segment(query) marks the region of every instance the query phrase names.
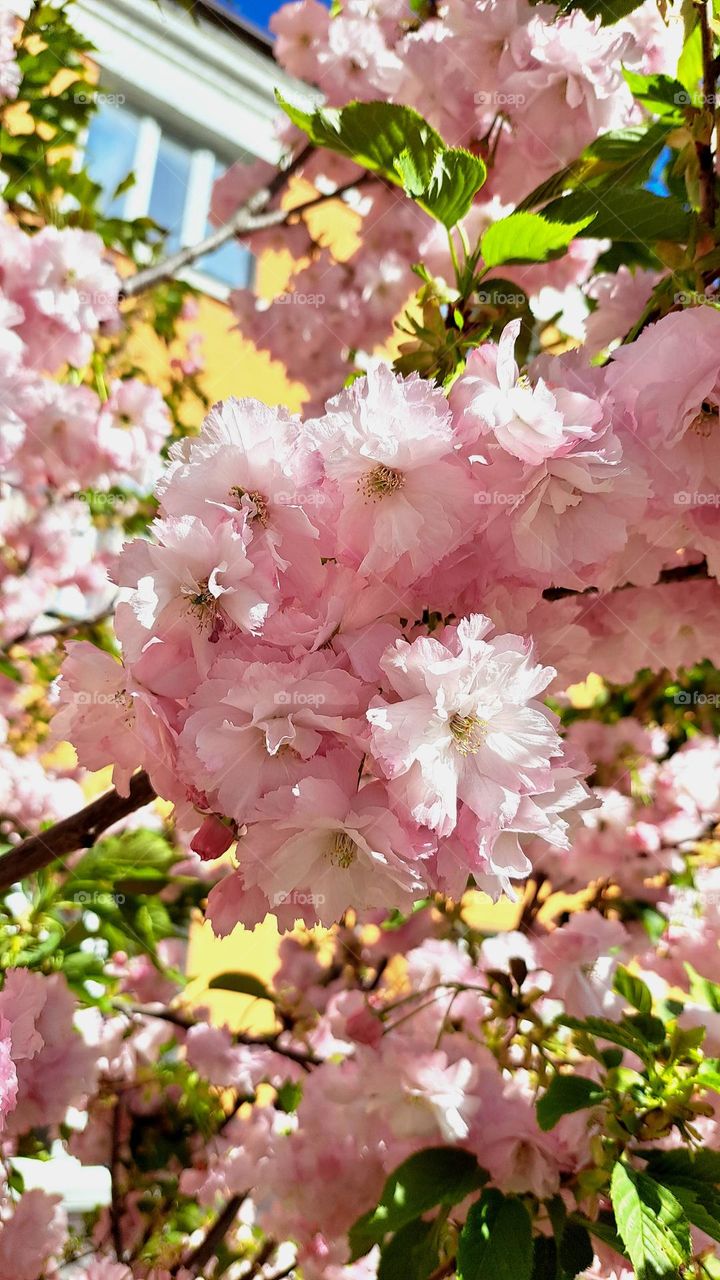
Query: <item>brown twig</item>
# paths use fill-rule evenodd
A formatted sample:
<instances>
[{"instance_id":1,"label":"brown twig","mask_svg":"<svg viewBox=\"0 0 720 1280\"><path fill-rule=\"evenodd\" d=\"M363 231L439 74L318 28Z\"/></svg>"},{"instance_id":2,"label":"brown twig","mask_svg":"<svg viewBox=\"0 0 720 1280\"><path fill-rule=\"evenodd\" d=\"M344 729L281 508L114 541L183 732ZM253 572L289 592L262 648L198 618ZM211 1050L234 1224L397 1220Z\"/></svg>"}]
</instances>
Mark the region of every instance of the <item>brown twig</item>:
<instances>
[{"instance_id":1,"label":"brown twig","mask_svg":"<svg viewBox=\"0 0 720 1280\"><path fill-rule=\"evenodd\" d=\"M36 835L28 837L0 858L0 893L19 881L78 849L92 847L102 832L129 814L151 802L156 794L146 773L141 770L131 778L128 796L122 796L114 789L107 792L76 813Z\"/></svg>"},{"instance_id":2,"label":"brown twig","mask_svg":"<svg viewBox=\"0 0 720 1280\"><path fill-rule=\"evenodd\" d=\"M711 580L712 576L708 570L707 561L704 559L697 563L665 569L660 572L656 585L661 585L690 580ZM553 587L545 589L542 594L544 600L555 601L570 597L579 597L591 595L612 594L616 592L636 588L636 583L626 582L612 589L606 593L599 591L597 587L591 586L580 589Z\"/></svg>"},{"instance_id":3,"label":"brown twig","mask_svg":"<svg viewBox=\"0 0 720 1280\"><path fill-rule=\"evenodd\" d=\"M117 1177L122 1120L122 1099L120 1094L114 1106L112 1121L110 1167L111 1187L111 1198L109 1211L112 1244L118 1263L124 1262L124 1246L121 1227L122 1205Z\"/></svg>"},{"instance_id":4,"label":"brown twig","mask_svg":"<svg viewBox=\"0 0 720 1280\"><path fill-rule=\"evenodd\" d=\"M301 204L288 209L267 207L272 199L283 191L292 175L314 149L308 145L284 170L280 170L268 186L255 193L245 205L238 209L230 220L196 244L184 247L166 258L121 281L121 298L131 298L178 274L198 259L216 250L234 237L285 225L313 208L337 199L370 180L372 174L360 173L358 178L328 193L321 193Z\"/></svg>"},{"instance_id":5,"label":"brown twig","mask_svg":"<svg viewBox=\"0 0 720 1280\"><path fill-rule=\"evenodd\" d=\"M121 297L128 298L136 295L170 277L205 253L211 251L207 246L212 241L212 248L219 247L235 235L248 229L244 224L246 220L253 220L266 211L270 201L284 191L293 175L305 162L314 149L313 144L306 144L284 169L279 168L267 186L256 191L236 213L230 221L199 243L182 249L159 262L135 273L121 282Z\"/></svg>"},{"instance_id":6,"label":"brown twig","mask_svg":"<svg viewBox=\"0 0 720 1280\"><path fill-rule=\"evenodd\" d=\"M248 1193L246 1192L231 1197L200 1243L175 1267L172 1274L176 1274L181 1269L189 1271L193 1275L197 1275L211 1259L224 1239Z\"/></svg>"},{"instance_id":7,"label":"brown twig","mask_svg":"<svg viewBox=\"0 0 720 1280\"><path fill-rule=\"evenodd\" d=\"M713 34L711 22L711 0L696 0L696 8L698 12L701 35L703 74L703 114L709 116L707 136L697 140L695 144L699 167L699 174L701 209L701 216L707 227L714 229L716 220L717 204L715 166L713 143L716 125L715 118L717 72L716 61L713 54Z\"/></svg>"},{"instance_id":8,"label":"brown twig","mask_svg":"<svg viewBox=\"0 0 720 1280\"><path fill-rule=\"evenodd\" d=\"M264 1036L254 1036L241 1032L231 1032L235 1043L250 1047L265 1048L282 1056L308 1070L312 1067L321 1065L323 1060L310 1052L292 1048L279 1043L279 1034L272 1034ZM199 1023L197 1019L188 1014L160 1006L144 1005L132 1005L128 1006L117 1006L125 1013L156 1018L183 1029L189 1029Z\"/></svg>"},{"instance_id":9,"label":"brown twig","mask_svg":"<svg viewBox=\"0 0 720 1280\"><path fill-rule=\"evenodd\" d=\"M50 627L43 631L34 632L30 626L17 636L0 646L0 653L6 655L10 653L13 648L36 640L48 638L61 639L75 634L87 628L92 628L113 616L114 606L104 610L99 614L87 619L62 619L56 626Z\"/></svg>"},{"instance_id":10,"label":"brown twig","mask_svg":"<svg viewBox=\"0 0 720 1280\"><path fill-rule=\"evenodd\" d=\"M456 1260L452 1259L439 1267L437 1270L433 1272L429 1278L429 1280L443 1280L447 1277L454 1275L456 1270Z\"/></svg>"}]
</instances>

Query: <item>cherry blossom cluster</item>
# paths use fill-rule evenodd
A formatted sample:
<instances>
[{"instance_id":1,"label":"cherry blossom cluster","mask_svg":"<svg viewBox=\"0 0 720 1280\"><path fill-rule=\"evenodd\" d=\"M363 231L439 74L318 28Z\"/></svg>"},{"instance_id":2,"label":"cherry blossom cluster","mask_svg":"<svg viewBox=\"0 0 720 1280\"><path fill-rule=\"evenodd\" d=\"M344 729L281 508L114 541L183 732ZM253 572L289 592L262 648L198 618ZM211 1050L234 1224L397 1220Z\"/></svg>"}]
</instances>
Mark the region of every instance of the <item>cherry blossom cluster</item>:
<instances>
[{"instance_id":1,"label":"cherry blossom cluster","mask_svg":"<svg viewBox=\"0 0 720 1280\"><path fill-rule=\"evenodd\" d=\"M102 543L86 491L106 496L106 514L114 514L111 486L128 486L142 492L154 482L160 471L159 451L170 430L169 416L159 391L133 378L112 383L102 395L67 372L69 367L81 373L90 360L98 338L119 325L117 271L106 261L101 240L91 232L47 226L31 237L6 220L0 250L0 402L2 406L2 485L0 519L6 550L0 574L0 635L5 643L13 641L49 609L81 618L108 598L102 558L114 549L110 533Z\"/></svg>"},{"instance_id":2,"label":"cherry blossom cluster","mask_svg":"<svg viewBox=\"0 0 720 1280\"><path fill-rule=\"evenodd\" d=\"M451 0L419 18L402 0L368 4L366 0L351 0L332 16L321 0L293 0L272 16L276 56L289 73L318 86L329 106L343 106L350 100L382 100L415 107L448 143L484 154L490 163L488 180L462 225L470 243L550 176L576 160L581 151L604 132L638 123L643 117L624 80L621 69L674 75L684 36L680 5L669 5L664 19L655 0L647 0L629 16L606 27L577 9L563 14L557 5L526 0ZM254 248L283 247L299 261L290 283L275 301L258 300L249 289L238 289L230 298L242 333L284 365L290 377L309 389L310 406L316 412L346 377L349 356L364 368L372 352L390 338L393 322L418 285L411 266L421 260L434 275L451 281L452 269L444 228L431 225L419 209L382 183L363 187L357 250L337 261L327 244L315 245L305 222L250 237ZM502 270L503 279L527 291L537 319L560 318L565 331L599 349L620 338L641 314L656 278L654 270L599 272L586 293L596 304L591 315L578 286L591 280L602 242L582 239L558 262ZM221 224L270 176L269 166L235 164L216 184L212 215ZM323 192L344 184L359 174L352 162L321 152L310 157L301 172ZM297 142L297 131L285 131L285 141Z\"/></svg>"},{"instance_id":3,"label":"cherry blossom cluster","mask_svg":"<svg viewBox=\"0 0 720 1280\"><path fill-rule=\"evenodd\" d=\"M659 592L663 663L675 644L675 664L714 656L710 617L702 612L718 584L703 580L694 629L680 613L674 643L662 596L681 584L606 593L629 582L655 583L665 570L716 562L717 523L707 519L702 496L717 491L718 314L701 308L666 317L600 369L574 355L540 359L521 375L513 355L517 326L473 352L448 397L413 374L404 378L379 365L329 402L322 417L303 420L252 401L228 401L213 408L199 437L176 444L157 492L162 506L151 537L126 545L113 572L121 592L115 620L124 665L87 645L74 646L65 665L55 734L71 739L88 769L112 763L121 789L140 762L188 832L201 824L192 846L204 857L217 857L237 839L236 870L212 892L208 912L221 933L275 910L280 920L337 920L347 907L401 906L435 888L457 896L469 878L495 894L528 873L527 837L568 848L567 822L585 802L583 752L564 748L543 697L593 666L605 674L602 640L614 632L630 675L642 667L655 642L653 628L628 620L640 597ZM673 357L678 367L670 399L664 380ZM581 593L555 601L557 590Z\"/></svg>"},{"instance_id":4,"label":"cherry blossom cluster","mask_svg":"<svg viewBox=\"0 0 720 1280\"><path fill-rule=\"evenodd\" d=\"M671 755L666 733L627 718L612 724L580 719L569 734L575 748L594 751L603 809L588 814L569 855L553 854L544 868L559 888L596 886L595 899L569 918L523 913L523 927L492 936L475 935L449 908L426 907L393 928L383 912L372 912L336 931L329 946L313 935L287 935L282 942L271 994L284 1030L271 1044L239 1042L230 1029L206 1024L202 1011L174 1032L188 1066L214 1087L256 1102L231 1112L209 1144L198 1135L190 1162L180 1173L179 1193L209 1208L242 1197L235 1237L250 1242L254 1230L283 1245L277 1261L296 1262L310 1280L368 1280L376 1275L377 1253L349 1266L348 1231L376 1203L389 1174L412 1154L439 1146L459 1146L474 1154L500 1191L548 1200L557 1194L586 1201L585 1179L605 1123L599 1112L568 1114L548 1132L539 1127L535 1104L543 1067L542 1047L559 1010L570 1017L620 1019L625 1003L614 982L620 965L635 964L658 1002L682 995L681 1028L708 1027L707 1052L720 1047L720 1019L690 990L687 969L708 976L715 965L720 929L718 877L701 853L720 817L720 754L716 740L699 736ZM161 1016L168 988L148 964L129 970L124 989L157 1015L120 1015L102 1023L100 1062L106 1088L124 1082L121 1151L138 1125L161 1123L164 1098L140 1084L146 1065L167 1046L168 1030ZM88 1127L73 1137L70 1148L85 1164L109 1163L112 1158L112 1118L101 1090L90 1106ZM714 1094L694 1122L696 1138L715 1148L720 1115ZM631 1276L618 1255L598 1244L591 1276ZM126 1245L131 1251L145 1228L141 1212L123 1216ZM302 1099L292 1112L271 1102L267 1084L279 1093L293 1085ZM612 808L624 810L624 854L607 852L615 833ZM653 947L641 921L643 909L655 911L660 925ZM597 1061L580 1055L572 1063L583 1076L597 1078ZM515 991L520 1002L514 1034L508 1031L508 1002ZM693 1241L699 1254L715 1247L700 1230ZM648 1130L646 1142L668 1137ZM563 861L578 872L563 875Z\"/></svg>"}]
</instances>

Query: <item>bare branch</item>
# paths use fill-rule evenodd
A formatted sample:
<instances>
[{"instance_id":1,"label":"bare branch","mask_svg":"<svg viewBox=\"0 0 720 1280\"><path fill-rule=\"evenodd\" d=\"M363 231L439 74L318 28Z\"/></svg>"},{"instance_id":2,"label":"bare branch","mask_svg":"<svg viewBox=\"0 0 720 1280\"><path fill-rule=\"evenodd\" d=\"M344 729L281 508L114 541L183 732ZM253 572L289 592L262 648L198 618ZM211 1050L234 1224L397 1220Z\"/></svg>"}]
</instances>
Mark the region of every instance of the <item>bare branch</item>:
<instances>
[{"instance_id":1,"label":"bare branch","mask_svg":"<svg viewBox=\"0 0 720 1280\"><path fill-rule=\"evenodd\" d=\"M203 1239L174 1270L176 1272L181 1269L188 1271L193 1275L197 1275L213 1257L217 1249L224 1239L248 1193L232 1195Z\"/></svg>"},{"instance_id":2,"label":"bare branch","mask_svg":"<svg viewBox=\"0 0 720 1280\"><path fill-rule=\"evenodd\" d=\"M279 170L268 186L259 190L222 226L194 245L184 247L161 261L135 273L121 282L121 298L131 298L178 274L183 269L207 254L214 251L236 236L280 226L292 221L310 209L337 199L369 180L372 174L360 173L357 179L329 193L322 193L301 204L289 209L269 208L270 203L285 190L291 177L302 165L315 148L309 143L284 169Z\"/></svg>"},{"instance_id":3,"label":"bare branch","mask_svg":"<svg viewBox=\"0 0 720 1280\"><path fill-rule=\"evenodd\" d=\"M28 837L0 858L0 892L55 861L79 849L91 847L103 831L131 813L152 801L156 794L146 773L141 771L132 776L128 796L122 796L114 789L104 794L73 815L55 824L39 834Z\"/></svg>"},{"instance_id":4,"label":"bare branch","mask_svg":"<svg viewBox=\"0 0 720 1280\"><path fill-rule=\"evenodd\" d=\"M701 32L703 73L703 112L707 119L707 131L704 137L697 140L695 145L698 160L702 219L711 230L715 227L717 206L714 151L717 68L713 52L712 7L711 0L696 0Z\"/></svg>"},{"instance_id":5,"label":"bare branch","mask_svg":"<svg viewBox=\"0 0 720 1280\"><path fill-rule=\"evenodd\" d=\"M676 582L696 580L712 580L712 575L708 572L707 560L703 560L693 564L679 566L662 570L655 585L662 585ZM631 582L627 582L606 592L601 592L594 586L576 590L571 588L553 587L545 589L542 594L545 601L555 601L569 597L577 597L606 594L610 595L616 592L631 589L637 589L637 585Z\"/></svg>"}]
</instances>

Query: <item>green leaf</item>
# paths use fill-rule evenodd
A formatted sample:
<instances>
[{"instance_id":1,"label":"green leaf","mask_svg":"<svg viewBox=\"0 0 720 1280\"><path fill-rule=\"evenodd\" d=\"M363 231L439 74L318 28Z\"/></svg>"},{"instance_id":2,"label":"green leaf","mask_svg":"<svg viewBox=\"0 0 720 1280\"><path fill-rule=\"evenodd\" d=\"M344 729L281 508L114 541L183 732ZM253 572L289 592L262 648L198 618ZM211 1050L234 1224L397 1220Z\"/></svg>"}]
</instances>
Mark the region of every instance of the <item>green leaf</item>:
<instances>
[{"instance_id":1,"label":"green leaf","mask_svg":"<svg viewBox=\"0 0 720 1280\"><path fill-rule=\"evenodd\" d=\"M113 885L120 879L153 879L169 870L178 857L177 851L157 832L144 829L139 829L103 840L86 853L75 866L66 884L73 885L80 881L107 882Z\"/></svg>"},{"instance_id":2,"label":"green leaf","mask_svg":"<svg viewBox=\"0 0 720 1280\"><path fill-rule=\"evenodd\" d=\"M435 1234L435 1223L416 1218L399 1230L382 1250L377 1274L378 1280L407 1280L409 1276L414 1280L426 1280L438 1266L439 1257Z\"/></svg>"},{"instance_id":3,"label":"green leaf","mask_svg":"<svg viewBox=\"0 0 720 1280\"><path fill-rule=\"evenodd\" d=\"M596 1105L602 1101L604 1094L602 1087L589 1078L573 1074L557 1074L553 1078L546 1092L537 1102L536 1109L538 1124L543 1131L548 1131L556 1125L562 1116Z\"/></svg>"},{"instance_id":4,"label":"green leaf","mask_svg":"<svg viewBox=\"0 0 720 1280\"><path fill-rule=\"evenodd\" d=\"M715 1012L720 1012L720 986L709 979L704 977L697 972L691 964L685 962L684 966L690 980L690 995L693 1000L705 1005Z\"/></svg>"},{"instance_id":5,"label":"green leaf","mask_svg":"<svg viewBox=\"0 0 720 1280\"><path fill-rule=\"evenodd\" d=\"M613 990L622 996L631 1005L641 1013L650 1013L652 1009L652 995L648 985L622 965L619 965L615 973L613 984Z\"/></svg>"},{"instance_id":6,"label":"green leaf","mask_svg":"<svg viewBox=\"0 0 720 1280\"><path fill-rule=\"evenodd\" d=\"M571 0L565 6L566 10L580 9L591 19L600 17L602 25L609 25L621 20L629 15L642 4L644 0Z\"/></svg>"},{"instance_id":7,"label":"green leaf","mask_svg":"<svg viewBox=\"0 0 720 1280\"><path fill-rule=\"evenodd\" d=\"M680 1148L667 1151L653 1150L639 1152L647 1161L651 1175L662 1181L685 1177L706 1182L710 1184L720 1183L720 1151L713 1151L706 1149L690 1150Z\"/></svg>"},{"instance_id":8,"label":"green leaf","mask_svg":"<svg viewBox=\"0 0 720 1280\"><path fill-rule=\"evenodd\" d=\"M700 1064L696 1079L703 1087L720 1093L720 1060L716 1059L706 1059Z\"/></svg>"},{"instance_id":9,"label":"green leaf","mask_svg":"<svg viewBox=\"0 0 720 1280\"><path fill-rule=\"evenodd\" d=\"M23 683L23 676L19 668L6 657L0 655L0 675L4 676L16 683Z\"/></svg>"},{"instance_id":10,"label":"green leaf","mask_svg":"<svg viewBox=\"0 0 720 1280\"><path fill-rule=\"evenodd\" d=\"M672 1184L668 1188L682 1206L689 1222L715 1240L720 1242L720 1195L712 1190L701 1185L691 1186Z\"/></svg>"},{"instance_id":11,"label":"green leaf","mask_svg":"<svg viewBox=\"0 0 720 1280\"><path fill-rule=\"evenodd\" d=\"M619 1024L600 1017L590 1017L583 1019L563 1015L557 1020L560 1024L576 1031L583 1032L594 1038L608 1041L634 1053L644 1061L650 1061L653 1056L650 1052L648 1045L636 1031L624 1021Z\"/></svg>"},{"instance_id":12,"label":"green leaf","mask_svg":"<svg viewBox=\"0 0 720 1280\"><path fill-rule=\"evenodd\" d=\"M620 183L626 186L641 187L647 180L653 165L666 143L668 135L681 120L673 117L632 126L602 134L582 152L577 159L557 172L534 189L517 207L521 210L532 209L579 187L599 188L604 185Z\"/></svg>"},{"instance_id":13,"label":"green leaf","mask_svg":"<svg viewBox=\"0 0 720 1280\"><path fill-rule=\"evenodd\" d=\"M466 215L477 192L485 181L486 169L482 159L463 149L448 147L438 133L411 107L383 102L354 102L343 108L319 108L308 112L288 102L276 91L277 100L292 122L305 133L312 142L346 156L361 167L379 174L399 186L426 211L449 229Z\"/></svg>"},{"instance_id":14,"label":"green leaf","mask_svg":"<svg viewBox=\"0 0 720 1280\"><path fill-rule=\"evenodd\" d=\"M554 1238L543 1236L535 1236L533 1243L533 1264L531 1280L558 1280L558 1267L557 1250Z\"/></svg>"},{"instance_id":15,"label":"green leaf","mask_svg":"<svg viewBox=\"0 0 720 1280\"><path fill-rule=\"evenodd\" d=\"M558 1259L563 1280L573 1280L580 1273L585 1271L591 1267L594 1259L594 1250L587 1228L571 1219L565 1226L558 1247Z\"/></svg>"},{"instance_id":16,"label":"green leaf","mask_svg":"<svg viewBox=\"0 0 720 1280\"><path fill-rule=\"evenodd\" d=\"M220 989L274 1002L274 996L262 981L253 974L242 972L224 972L213 977L208 984L209 989L215 990Z\"/></svg>"},{"instance_id":17,"label":"green leaf","mask_svg":"<svg viewBox=\"0 0 720 1280\"><path fill-rule=\"evenodd\" d=\"M459 1148L439 1147L425 1149L408 1158L392 1173L386 1182L378 1206L364 1215L354 1224L349 1233L353 1261L367 1253L375 1244L382 1243L388 1234L396 1232L415 1218L440 1205L454 1205L485 1184L488 1176L480 1167L472 1154Z\"/></svg>"},{"instance_id":18,"label":"green leaf","mask_svg":"<svg viewBox=\"0 0 720 1280\"><path fill-rule=\"evenodd\" d=\"M673 1194L646 1174L637 1172L621 1161L614 1166L611 1182L611 1199L619 1232L635 1270L637 1280L662 1280L666 1277L675 1279L681 1266L690 1259L692 1249L688 1222L682 1206Z\"/></svg>"},{"instance_id":19,"label":"green leaf","mask_svg":"<svg viewBox=\"0 0 720 1280\"><path fill-rule=\"evenodd\" d=\"M550 220L565 223L596 215L588 230L577 233L605 239L646 243L661 241L688 243L692 221L690 213L672 196L662 197L643 189L617 186L605 191L595 189L576 191L553 201L543 209L543 216Z\"/></svg>"},{"instance_id":20,"label":"green leaf","mask_svg":"<svg viewBox=\"0 0 720 1280\"><path fill-rule=\"evenodd\" d=\"M679 123L682 119L682 108L691 102L690 96L684 85L678 80L663 74L644 75L624 68L623 73L625 80L634 96L641 104L658 116L673 116Z\"/></svg>"},{"instance_id":21,"label":"green leaf","mask_svg":"<svg viewBox=\"0 0 720 1280\"><path fill-rule=\"evenodd\" d=\"M592 220L592 215L576 220L548 222L543 215L527 212L516 212L492 225L481 238L481 250L484 264L489 267L510 263L544 262L564 254L574 237L587 227Z\"/></svg>"},{"instance_id":22,"label":"green leaf","mask_svg":"<svg viewBox=\"0 0 720 1280\"><path fill-rule=\"evenodd\" d=\"M698 24L693 27L684 44L677 66L677 78L687 91L695 105L702 105L703 60L702 49L702 35L700 25Z\"/></svg>"},{"instance_id":23,"label":"green leaf","mask_svg":"<svg viewBox=\"0 0 720 1280\"><path fill-rule=\"evenodd\" d=\"M532 1222L523 1202L514 1196L506 1197L497 1189L488 1189L470 1209L458 1243L457 1280L531 1280L533 1264Z\"/></svg>"},{"instance_id":24,"label":"green leaf","mask_svg":"<svg viewBox=\"0 0 720 1280\"><path fill-rule=\"evenodd\" d=\"M604 1214L593 1220L588 1219L579 1213L574 1213L571 1220L582 1226L591 1234L622 1256L625 1256L623 1243L617 1234L613 1221L609 1214Z\"/></svg>"}]
</instances>

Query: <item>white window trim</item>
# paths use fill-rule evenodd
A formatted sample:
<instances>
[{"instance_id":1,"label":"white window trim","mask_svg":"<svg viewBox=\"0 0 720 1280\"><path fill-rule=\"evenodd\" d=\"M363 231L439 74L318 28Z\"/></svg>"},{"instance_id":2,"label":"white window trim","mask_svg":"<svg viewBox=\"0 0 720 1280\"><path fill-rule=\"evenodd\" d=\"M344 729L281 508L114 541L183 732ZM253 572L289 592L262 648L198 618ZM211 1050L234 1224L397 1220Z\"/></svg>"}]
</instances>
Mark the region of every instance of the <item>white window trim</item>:
<instances>
[{"instance_id":1,"label":"white window trim","mask_svg":"<svg viewBox=\"0 0 720 1280\"><path fill-rule=\"evenodd\" d=\"M137 181L124 197L123 214L128 218L147 215L162 131L198 144L191 161L190 181L181 232L181 244L195 243L205 235L205 212L198 198L203 190L207 191L209 155L229 165L242 155L277 163L281 151L273 128L278 116L275 88L309 105L319 95L283 72L270 56L249 45L228 21L227 27L201 19L196 21L179 7L155 4L155 0L76 0L76 23L96 47L102 82L111 91L124 94L129 108L141 115L141 124L134 166ZM205 294L225 301L231 288L193 267L182 273L182 277Z\"/></svg>"},{"instance_id":2,"label":"white window trim","mask_svg":"<svg viewBox=\"0 0 720 1280\"><path fill-rule=\"evenodd\" d=\"M141 116L137 141L131 168L136 180L125 194L123 206L123 218L130 220L145 216L148 211L157 162L162 131L158 121L150 116Z\"/></svg>"}]
</instances>

